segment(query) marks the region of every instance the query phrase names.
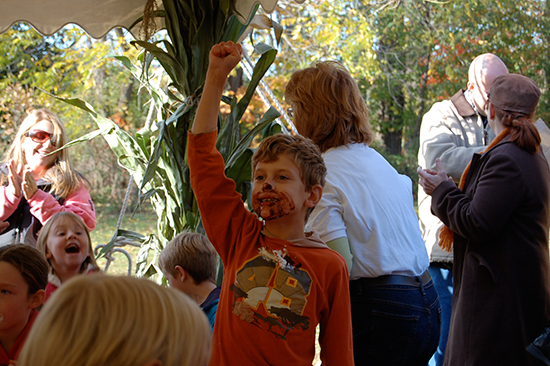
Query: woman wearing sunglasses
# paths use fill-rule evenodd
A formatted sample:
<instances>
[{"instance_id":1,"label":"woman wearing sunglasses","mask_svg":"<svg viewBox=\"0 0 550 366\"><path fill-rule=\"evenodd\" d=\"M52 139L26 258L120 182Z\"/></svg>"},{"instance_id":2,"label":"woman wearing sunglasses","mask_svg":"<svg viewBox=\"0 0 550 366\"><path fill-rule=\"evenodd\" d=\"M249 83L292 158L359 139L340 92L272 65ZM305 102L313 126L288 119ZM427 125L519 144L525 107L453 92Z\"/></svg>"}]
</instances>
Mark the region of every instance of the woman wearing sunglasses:
<instances>
[{"instance_id":1,"label":"woman wearing sunglasses","mask_svg":"<svg viewBox=\"0 0 550 366\"><path fill-rule=\"evenodd\" d=\"M56 151L67 143L67 137L65 129L59 118L48 109L37 109L30 112L21 125L3 163L0 166L0 221L5 221L10 224L0 235L0 246L12 243L22 242L35 246L38 232L46 221L60 211L70 211L80 216L90 229L94 229L96 221L94 207L88 189L87 182L70 164L68 148Z\"/></svg>"}]
</instances>

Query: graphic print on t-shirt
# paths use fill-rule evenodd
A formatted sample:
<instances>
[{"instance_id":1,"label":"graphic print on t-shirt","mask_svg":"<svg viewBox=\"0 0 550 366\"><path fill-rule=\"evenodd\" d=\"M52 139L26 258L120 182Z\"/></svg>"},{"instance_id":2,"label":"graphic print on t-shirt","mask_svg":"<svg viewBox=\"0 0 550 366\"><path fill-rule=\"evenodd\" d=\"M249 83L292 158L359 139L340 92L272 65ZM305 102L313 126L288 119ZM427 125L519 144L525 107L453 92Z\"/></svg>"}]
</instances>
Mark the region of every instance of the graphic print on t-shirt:
<instances>
[{"instance_id":1,"label":"graphic print on t-shirt","mask_svg":"<svg viewBox=\"0 0 550 366\"><path fill-rule=\"evenodd\" d=\"M241 318L273 334L278 338L285 339L288 332L293 329L308 330L310 323L308 317L302 315L306 305L311 285L311 278L307 271L300 269L300 265L293 262L286 251L276 250L271 252L261 247L259 255L246 262L237 272L236 281L230 288L234 293L233 313Z\"/></svg>"}]
</instances>

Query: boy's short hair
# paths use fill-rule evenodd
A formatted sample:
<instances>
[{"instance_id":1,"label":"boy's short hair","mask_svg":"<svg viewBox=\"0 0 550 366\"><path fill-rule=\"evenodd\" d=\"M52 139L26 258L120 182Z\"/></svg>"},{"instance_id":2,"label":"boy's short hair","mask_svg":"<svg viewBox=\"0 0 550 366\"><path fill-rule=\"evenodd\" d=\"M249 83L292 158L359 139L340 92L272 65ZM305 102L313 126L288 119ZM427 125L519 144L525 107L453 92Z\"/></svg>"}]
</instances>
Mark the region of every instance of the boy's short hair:
<instances>
[{"instance_id":1,"label":"boy's short hair","mask_svg":"<svg viewBox=\"0 0 550 366\"><path fill-rule=\"evenodd\" d=\"M292 105L295 125L300 134L309 138L324 152L331 148L354 143L362 143L369 144L373 138L373 132L368 119L368 110L364 99L355 80L349 72L341 63L334 61L326 61L317 63L310 67L294 72L285 90L285 100Z\"/></svg>"},{"instance_id":2,"label":"boy's short hair","mask_svg":"<svg viewBox=\"0 0 550 366\"><path fill-rule=\"evenodd\" d=\"M327 170L319 148L315 143L309 139L300 135L295 136L281 133L273 135L262 140L252 158L252 171L254 172L259 162L274 162L283 154L288 155L296 164L300 171L302 181L305 187L308 192L316 185L324 186ZM314 208L310 207L307 211L306 216L306 220Z\"/></svg>"},{"instance_id":3,"label":"boy's short hair","mask_svg":"<svg viewBox=\"0 0 550 366\"><path fill-rule=\"evenodd\" d=\"M315 185L325 186L326 167L319 148L308 138L298 135L295 136L279 133L263 139L252 157L252 169L253 173L259 162L275 162L281 154L286 154L295 162L301 173L301 179L309 192Z\"/></svg>"},{"instance_id":4,"label":"boy's short hair","mask_svg":"<svg viewBox=\"0 0 550 366\"><path fill-rule=\"evenodd\" d=\"M207 281L215 282L217 270L217 253L207 237L199 233L183 232L170 241L162 251L159 257L159 264L162 271L175 277L177 273L175 269L177 265L181 266L193 279L197 285Z\"/></svg>"}]
</instances>

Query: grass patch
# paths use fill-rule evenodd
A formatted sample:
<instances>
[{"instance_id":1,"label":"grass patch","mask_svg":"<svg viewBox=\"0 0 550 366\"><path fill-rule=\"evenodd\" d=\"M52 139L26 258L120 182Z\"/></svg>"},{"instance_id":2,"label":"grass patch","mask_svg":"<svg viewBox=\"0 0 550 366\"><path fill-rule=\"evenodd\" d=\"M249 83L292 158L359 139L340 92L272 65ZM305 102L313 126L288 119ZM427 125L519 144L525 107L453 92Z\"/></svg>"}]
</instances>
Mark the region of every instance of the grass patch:
<instances>
[{"instance_id":1,"label":"grass patch","mask_svg":"<svg viewBox=\"0 0 550 366\"><path fill-rule=\"evenodd\" d=\"M110 205L96 205L96 215L97 223L95 228L91 233L92 245L95 249L97 245L109 243L116 229L121 209ZM121 223L120 228L137 232L145 235L156 234L157 220L156 214L151 208L147 207L137 212L132 216L132 212L127 212L124 216ZM117 275L123 275L128 273L128 260L123 253L113 253L114 260L110 265L107 273ZM129 253L132 260L132 275L135 271L135 261L140 248L130 246L126 246L122 248ZM105 269L106 259L102 259L97 262L101 269Z\"/></svg>"}]
</instances>

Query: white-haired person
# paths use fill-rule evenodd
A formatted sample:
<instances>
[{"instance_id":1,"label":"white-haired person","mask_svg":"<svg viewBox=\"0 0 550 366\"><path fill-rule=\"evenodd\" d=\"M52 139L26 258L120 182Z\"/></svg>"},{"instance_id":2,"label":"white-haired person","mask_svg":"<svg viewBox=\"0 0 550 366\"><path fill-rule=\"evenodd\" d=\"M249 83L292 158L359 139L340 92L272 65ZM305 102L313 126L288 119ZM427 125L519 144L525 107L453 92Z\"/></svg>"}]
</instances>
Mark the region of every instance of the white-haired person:
<instances>
[{"instance_id":1,"label":"white-haired person","mask_svg":"<svg viewBox=\"0 0 550 366\"><path fill-rule=\"evenodd\" d=\"M61 211L70 211L81 217L90 230L95 228L96 220L94 207L85 178L71 166L68 148L55 152L68 142L65 127L59 118L49 110L42 108L30 111L21 124L13 142L0 166L0 221L8 222L9 226L0 233L0 245L23 243L35 246L39 230L52 216Z\"/></svg>"},{"instance_id":2,"label":"white-haired person","mask_svg":"<svg viewBox=\"0 0 550 366\"><path fill-rule=\"evenodd\" d=\"M160 286L149 280L126 276L93 275L74 277L56 291L45 305L33 327L19 357L17 366L49 366L53 365L76 366L205 366L210 359L211 331L206 316L196 303L180 291Z\"/></svg>"}]
</instances>

